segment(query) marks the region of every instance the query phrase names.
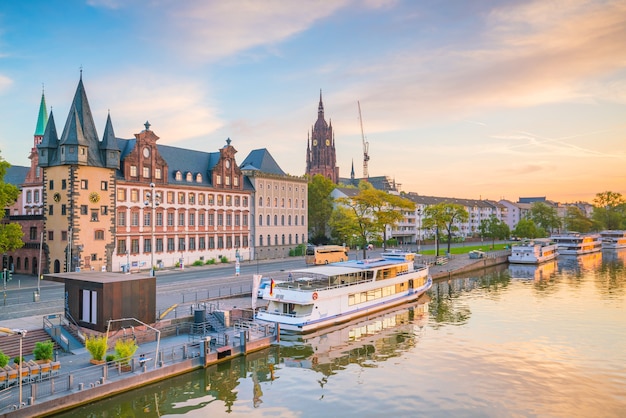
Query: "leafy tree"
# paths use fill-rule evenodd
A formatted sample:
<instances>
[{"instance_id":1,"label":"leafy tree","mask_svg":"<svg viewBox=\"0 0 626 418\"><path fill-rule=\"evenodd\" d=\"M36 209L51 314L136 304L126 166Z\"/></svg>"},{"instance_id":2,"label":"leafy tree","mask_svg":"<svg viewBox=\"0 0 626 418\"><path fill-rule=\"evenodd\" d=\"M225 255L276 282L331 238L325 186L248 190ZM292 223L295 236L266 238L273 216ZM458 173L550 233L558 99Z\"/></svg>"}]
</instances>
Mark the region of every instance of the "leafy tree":
<instances>
[{"instance_id":1,"label":"leafy tree","mask_svg":"<svg viewBox=\"0 0 626 418\"><path fill-rule=\"evenodd\" d=\"M441 230L446 230L447 240L447 252L450 252L452 237L452 233L459 229L456 224L465 222L469 219L469 215L464 206L457 204L443 202L434 205L426 206L424 213L425 218L423 222L424 229L435 229L438 238L440 228ZM437 238L436 251L436 255L439 256L439 241Z\"/></svg>"},{"instance_id":2,"label":"leafy tree","mask_svg":"<svg viewBox=\"0 0 626 418\"><path fill-rule=\"evenodd\" d=\"M556 208L553 207L542 202L535 202L531 204L530 212L530 216L534 223L538 226L546 231L552 231L560 228L561 222L557 212Z\"/></svg>"},{"instance_id":3,"label":"leafy tree","mask_svg":"<svg viewBox=\"0 0 626 418\"><path fill-rule=\"evenodd\" d=\"M541 228L537 227L533 220L529 219L521 219L513 230L513 234L518 237L531 239L535 238L544 237L548 234Z\"/></svg>"},{"instance_id":4,"label":"leafy tree","mask_svg":"<svg viewBox=\"0 0 626 418\"><path fill-rule=\"evenodd\" d=\"M605 192L597 193L593 201L594 207L592 217L599 225L603 229L620 229L626 220L626 199L619 193L607 191Z\"/></svg>"},{"instance_id":5,"label":"leafy tree","mask_svg":"<svg viewBox=\"0 0 626 418\"><path fill-rule=\"evenodd\" d=\"M594 223L591 219L587 218L580 208L576 206L568 206L564 220L565 228L570 231L577 231L582 233L586 233L592 230Z\"/></svg>"},{"instance_id":6,"label":"leafy tree","mask_svg":"<svg viewBox=\"0 0 626 418\"><path fill-rule=\"evenodd\" d=\"M353 197L336 199L338 203L351 212L350 217L344 213L336 213L333 225L340 229L333 234L348 237L352 234L358 236L360 241L363 245L363 257L366 258L366 245L369 241L386 235L385 230L388 225L393 225L404 218L402 210L414 209L414 203L399 196L393 195L383 191L375 189L367 182L362 181L359 185L359 193ZM349 225L340 226L338 219Z\"/></svg>"},{"instance_id":7,"label":"leafy tree","mask_svg":"<svg viewBox=\"0 0 626 418\"><path fill-rule=\"evenodd\" d=\"M481 220L479 227L480 234L484 237L491 238L492 240L492 248L494 248L496 239L504 239L508 238L510 234L510 230L507 224L496 217L493 214L490 218Z\"/></svg>"},{"instance_id":8,"label":"leafy tree","mask_svg":"<svg viewBox=\"0 0 626 418\"><path fill-rule=\"evenodd\" d=\"M0 252L3 253L21 248L24 244L22 240L23 233L22 232L21 225L17 223L11 223L9 224L0 224ZM19 196L19 189L15 186L4 182L4 178L10 165L10 164L0 157L0 207L3 209L14 204Z\"/></svg>"},{"instance_id":9,"label":"leafy tree","mask_svg":"<svg viewBox=\"0 0 626 418\"><path fill-rule=\"evenodd\" d=\"M308 212L309 234L312 243L327 243L328 239L326 235L328 223L333 211L333 201L331 193L336 186L331 180L319 174L312 177L308 185Z\"/></svg>"},{"instance_id":10,"label":"leafy tree","mask_svg":"<svg viewBox=\"0 0 626 418\"><path fill-rule=\"evenodd\" d=\"M331 238L338 243L346 243L351 247L357 245L364 247L367 245L367 240L364 240L361 228L354 212L345 206L338 206L333 211L329 222L329 226L331 230Z\"/></svg>"}]
</instances>

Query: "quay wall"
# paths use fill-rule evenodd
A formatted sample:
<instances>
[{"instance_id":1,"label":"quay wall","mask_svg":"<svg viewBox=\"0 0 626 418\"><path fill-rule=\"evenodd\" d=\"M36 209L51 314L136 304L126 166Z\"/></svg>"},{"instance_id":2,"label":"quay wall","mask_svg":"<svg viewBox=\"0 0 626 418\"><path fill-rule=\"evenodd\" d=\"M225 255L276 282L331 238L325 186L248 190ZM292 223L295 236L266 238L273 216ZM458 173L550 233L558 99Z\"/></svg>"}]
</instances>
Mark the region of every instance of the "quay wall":
<instances>
[{"instance_id":1,"label":"quay wall","mask_svg":"<svg viewBox=\"0 0 626 418\"><path fill-rule=\"evenodd\" d=\"M508 252L494 256L490 256L480 259L464 259L462 263L451 263L440 266L431 267L431 276L433 280L449 278L455 276L501 264L508 263Z\"/></svg>"}]
</instances>

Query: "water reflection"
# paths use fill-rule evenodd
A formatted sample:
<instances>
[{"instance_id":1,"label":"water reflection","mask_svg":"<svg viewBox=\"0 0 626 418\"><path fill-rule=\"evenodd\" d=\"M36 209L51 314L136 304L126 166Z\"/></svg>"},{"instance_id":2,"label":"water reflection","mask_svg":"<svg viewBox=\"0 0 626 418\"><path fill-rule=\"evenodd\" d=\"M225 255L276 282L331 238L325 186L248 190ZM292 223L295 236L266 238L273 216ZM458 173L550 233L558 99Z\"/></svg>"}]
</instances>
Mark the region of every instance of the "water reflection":
<instances>
[{"instance_id":1,"label":"water reflection","mask_svg":"<svg viewBox=\"0 0 626 418\"><path fill-rule=\"evenodd\" d=\"M510 264L508 268L510 276L515 279L530 280L537 282L544 280L549 280L554 277L557 270L557 260L551 260L538 265L528 264Z\"/></svg>"},{"instance_id":2,"label":"water reflection","mask_svg":"<svg viewBox=\"0 0 626 418\"><path fill-rule=\"evenodd\" d=\"M317 334L283 336L281 343L268 349L110 398L58 416L110 417L183 415L188 416L303 416L307 417L346 416L352 417L379 416L620 416L625 409L626 361L626 309L624 296L626 285L626 251L574 257L559 257L556 265L538 266L528 272L517 271L506 264L465 277L435 282L429 293L429 301L403 307Z\"/></svg>"}]
</instances>

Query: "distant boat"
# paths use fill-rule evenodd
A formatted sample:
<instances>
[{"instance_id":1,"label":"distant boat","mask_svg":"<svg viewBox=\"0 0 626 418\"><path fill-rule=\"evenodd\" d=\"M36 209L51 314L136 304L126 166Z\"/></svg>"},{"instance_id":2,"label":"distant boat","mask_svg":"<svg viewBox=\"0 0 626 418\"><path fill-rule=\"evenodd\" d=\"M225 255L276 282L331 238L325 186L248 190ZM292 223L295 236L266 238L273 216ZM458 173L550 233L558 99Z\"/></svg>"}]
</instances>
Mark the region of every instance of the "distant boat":
<instances>
[{"instance_id":1,"label":"distant boat","mask_svg":"<svg viewBox=\"0 0 626 418\"><path fill-rule=\"evenodd\" d=\"M508 258L509 263L524 264L538 264L555 259L558 254L558 244L549 239L534 239L536 240L525 241L519 244L512 245L511 254Z\"/></svg>"},{"instance_id":2,"label":"distant boat","mask_svg":"<svg viewBox=\"0 0 626 418\"><path fill-rule=\"evenodd\" d=\"M602 243L600 235L595 233L589 234L583 234L575 232L570 232L572 233L559 234L551 236L550 239L558 244L558 250L559 255L581 255L600 251L602 247Z\"/></svg>"},{"instance_id":3,"label":"distant boat","mask_svg":"<svg viewBox=\"0 0 626 418\"><path fill-rule=\"evenodd\" d=\"M279 324L281 330L304 333L346 322L354 318L363 316L407 302L415 300L432 286L432 279L429 275L428 266L414 264L415 253L387 251L380 258L339 262L292 271L293 281L277 283L263 290L263 299L269 303L257 313L256 319L262 322Z\"/></svg>"},{"instance_id":4,"label":"distant boat","mask_svg":"<svg viewBox=\"0 0 626 418\"><path fill-rule=\"evenodd\" d=\"M610 250L626 248L626 230L605 230L600 233L602 244L602 249L606 249Z\"/></svg>"}]
</instances>

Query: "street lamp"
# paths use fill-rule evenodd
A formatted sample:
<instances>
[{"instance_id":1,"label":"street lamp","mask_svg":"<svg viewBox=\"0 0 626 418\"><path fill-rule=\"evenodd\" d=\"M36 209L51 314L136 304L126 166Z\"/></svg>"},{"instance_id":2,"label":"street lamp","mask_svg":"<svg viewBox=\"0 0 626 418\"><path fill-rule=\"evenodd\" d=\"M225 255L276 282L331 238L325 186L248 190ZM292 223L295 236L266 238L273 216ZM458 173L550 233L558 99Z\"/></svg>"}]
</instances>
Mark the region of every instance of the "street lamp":
<instances>
[{"instance_id":1,"label":"street lamp","mask_svg":"<svg viewBox=\"0 0 626 418\"><path fill-rule=\"evenodd\" d=\"M421 221L422 211L421 207L418 207L417 212L419 221L418 232L418 246L417 250L418 254L421 253Z\"/></svg>"},{"instance_id":2,"label":"street lamp","mask_svg":"<svg viewBox=\"0 0 626 418\"><path fill-rule=\"evenodd\" d=\"M23 358L22 360L23 354L23 340L27 333L27 330L23 329L11 329L0 327L0 332L7 333L13 335L15 334L20 335L19 358L18 369L19 395L19 404L18 409L21 409L22 405L23 393L22 388L22 374Z\"/></svg>"},{"instance_id":3,"label":"street lamp","mask_svg":"<svg viewBox=\"0 0 626 418\"><path fill-rule=\"evenodd\" d=\"M156 208L156 207L160 205L160 201L161 197L160 194L154 191L155 185L154 183L150 183L151 192L146 193L146 199L144 203L145 207L151 207L151 258L150 277L154 277L155 275L154 265L155 239Z\"/></svg>"}]
</instances>

